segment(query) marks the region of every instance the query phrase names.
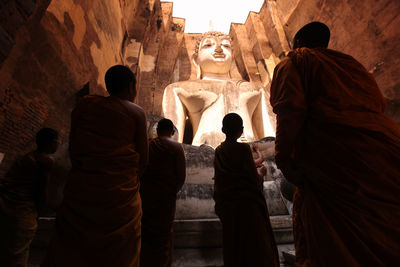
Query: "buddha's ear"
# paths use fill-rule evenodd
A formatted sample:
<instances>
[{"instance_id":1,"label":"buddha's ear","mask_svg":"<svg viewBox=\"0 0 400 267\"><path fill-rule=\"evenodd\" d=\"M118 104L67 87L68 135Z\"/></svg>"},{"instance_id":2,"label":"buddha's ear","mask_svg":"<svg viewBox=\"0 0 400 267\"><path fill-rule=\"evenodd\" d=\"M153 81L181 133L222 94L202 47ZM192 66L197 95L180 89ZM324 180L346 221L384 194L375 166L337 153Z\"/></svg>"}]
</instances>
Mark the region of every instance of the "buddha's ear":
<instances>
[{"instance_id":1,"label":"buddha's ear","mask_svg":"<svg viewBox=\"0 0 400 267\"><path fill-rule=\"evenodd\" d=\"M197 54L193 54L192 57L192 62L194 65L195 66L197 75L196 74L197 79L201 79L201 71L200 67L198 63L198 58Z\"/></svg>"}]
</instances>

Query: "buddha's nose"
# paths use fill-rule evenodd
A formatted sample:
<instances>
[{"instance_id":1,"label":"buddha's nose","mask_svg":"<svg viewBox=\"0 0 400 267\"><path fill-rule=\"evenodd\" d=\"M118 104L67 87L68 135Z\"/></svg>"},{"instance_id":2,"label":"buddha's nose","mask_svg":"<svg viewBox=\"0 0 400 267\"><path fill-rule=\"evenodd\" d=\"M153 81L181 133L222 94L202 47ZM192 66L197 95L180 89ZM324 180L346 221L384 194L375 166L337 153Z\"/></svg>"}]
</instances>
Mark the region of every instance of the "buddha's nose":
<instances>
[{"instance_id":1,"label":"buddha's nose","mask_svg":"<svg viewBox=\"0 0 400 267\"><path fill-rule=\"evenodd\" d=\"M223 51L220 44L218 44L215 49L215 52L220 53L224 52Z\"/></svg>"}]
</instances>

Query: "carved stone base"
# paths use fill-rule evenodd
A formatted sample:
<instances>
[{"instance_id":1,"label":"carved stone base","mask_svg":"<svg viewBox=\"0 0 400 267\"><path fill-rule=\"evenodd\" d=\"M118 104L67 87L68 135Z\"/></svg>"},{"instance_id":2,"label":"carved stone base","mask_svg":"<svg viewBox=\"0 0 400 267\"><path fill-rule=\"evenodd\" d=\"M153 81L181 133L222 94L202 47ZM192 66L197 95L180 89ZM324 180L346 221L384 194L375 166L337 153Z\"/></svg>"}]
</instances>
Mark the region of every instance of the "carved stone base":
<instances>
[{"instance_id":1,"label":"carved stone base","mask_svg":"<svg viewBox=\"0 0 400 267\"><path fill-rule=\"evenodd\" d=\"M213 161L215 152L213 148L207 145L197 146L183 144L186 158L186 169L187 175L185 183L182 189L178 194L177 200L176 219L198 219L217 218L214 211L213 188L214 180L213 182L214 172ZM264 192L270 216L285 215L291 214L289 209L290 203L282 197L280 190L280 182L283 176L279 169L277 169L273 156L274 146L274 138L265 138L256 142L265 159L264 164L267 168L267 173L264 179Z\"/></svg>"}]
</instances>

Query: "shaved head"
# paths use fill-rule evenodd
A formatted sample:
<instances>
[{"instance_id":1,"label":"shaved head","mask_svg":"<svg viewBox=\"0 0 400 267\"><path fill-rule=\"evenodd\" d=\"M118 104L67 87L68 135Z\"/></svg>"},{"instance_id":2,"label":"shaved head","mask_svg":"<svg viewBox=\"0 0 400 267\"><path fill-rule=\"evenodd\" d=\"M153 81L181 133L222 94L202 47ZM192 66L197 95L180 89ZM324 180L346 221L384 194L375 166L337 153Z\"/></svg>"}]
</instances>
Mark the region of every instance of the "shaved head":
<instances>
[{"instance_id":1,"label":"shaved head","mask_svg":"<svg viewBox=\"0 0 400 267\"><path fill-rule=\"evenodd\" d=\"M304 47L311 48L319 48L317 47L327 48L329 43L330 35L330 31L328 27L324 24L320 22L311 22L300 29L296 34L293 40L293 49Z\"/></svg>"},{"instance_id":2,"label":"shaved head","mask_svg":"<svg viewBox=\"0 0 400 267\"><path fill-rule=\"evenodd\" d=\"M241 117L238 114L234 113L228 113L228 114L224 116L222 124L223 124L222 131L228 136L235 134L243 130L243 121Z\"/></svg>"},{"instance_id":3,"label":"shaved head","mask_svg":"<svg viewBox=\"0 0 400 267\"><path fill-rule=\"evenodd\" d=\"M159 135L166 134L170 134L174 132L174 126L172 121L168 119L164 118L160 120L157 125L157 134Z\"/></svg>"},{"instance_id":4,"label":"shaved head","mask_svg":"<svg viewBox=\"0 0 400 267\"><path fill-rule=\"evenodd\" d=\"M135 87L136 83L135 75L133 73L128 67L121 65L115 65L108 69L105 75L105 82L107 90L108 91L110 95L116 95L120 93L125 90L129 90L130 83L133 83L133 87Z\"/></svg>"}]
</instances>

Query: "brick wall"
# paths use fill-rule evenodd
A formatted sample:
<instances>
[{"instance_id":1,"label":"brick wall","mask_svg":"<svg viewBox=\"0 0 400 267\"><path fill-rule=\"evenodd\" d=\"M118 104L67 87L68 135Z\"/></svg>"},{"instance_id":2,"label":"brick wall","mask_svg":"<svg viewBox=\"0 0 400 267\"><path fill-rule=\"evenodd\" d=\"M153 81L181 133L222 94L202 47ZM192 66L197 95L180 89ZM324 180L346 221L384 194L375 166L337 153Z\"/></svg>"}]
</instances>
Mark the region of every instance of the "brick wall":
<instances>
[{"instance_id":1,"label":"brick wall","mask_svg":"<svg viewBox=\"0 0 400 267\"><path fill-rule=\"evenodd\" d=\"M123 13L130 18L135 12L141 14L137 8L133 10L138 1L126 5L117 0L97 0L89 1L55 0L39 1L9 1L1 6L0 45L0 152L5 155L0 167L0 180L16 155L26 153L34 148L34 136L41 127L49 127L57 129L61 135L62 142L67 142L69 130L70 114L75 104L78 92L83 88L85 84L89 84L90 93L106 95L104 83L104 74L111 65L124 63L122 56L122 47L126 34L126 22L123 17ZM127 8L123 12L120 7Z\"/></svg>"}]
</instances>

